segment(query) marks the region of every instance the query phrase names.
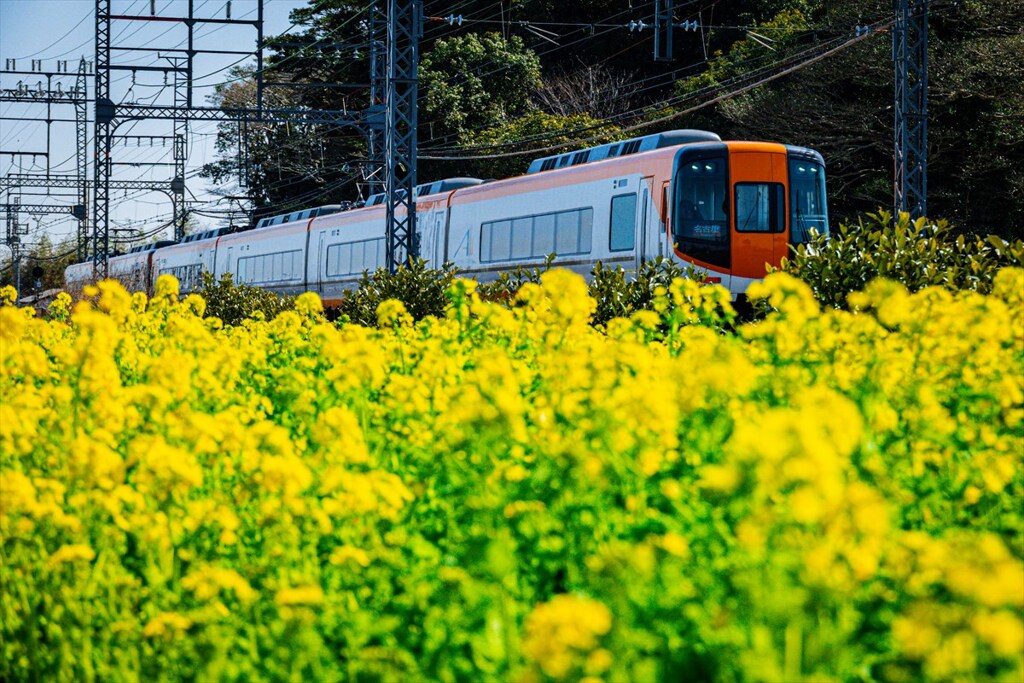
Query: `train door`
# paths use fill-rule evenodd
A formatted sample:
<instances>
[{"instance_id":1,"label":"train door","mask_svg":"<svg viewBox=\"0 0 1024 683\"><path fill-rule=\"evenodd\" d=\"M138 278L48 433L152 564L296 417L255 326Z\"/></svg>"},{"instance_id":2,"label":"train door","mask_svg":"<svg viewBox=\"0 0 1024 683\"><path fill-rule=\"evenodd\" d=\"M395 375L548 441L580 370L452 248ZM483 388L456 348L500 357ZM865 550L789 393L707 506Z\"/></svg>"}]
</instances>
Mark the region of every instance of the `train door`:
<instances>
[{"instance_id":1,"label":"train door","mask_svg":"<svg viewBox=\"0 0 1024 683\"><path fill-rule=\"evenodd\" d=\"M447 211L441 211L436 214L435 218L433 242L433 258L431 266L435 268L439 268L444 264L446 240L445 231L446 215Z\"/></svg>"},{"instance_id":2,"label":"train door","mask_svg":"<svg viewBox=\"0 0 1024 683\"><path fill-rule=\"evenodd\" d=\"M660 214L656 213L661 218L661 223L657 227L658 236L657 255L663 257L672 253L674 246L669 240L669 226L671 226L670 214L671 196L670 181L664 181L661 190L661 199L662 201Z\"/></svg>"},{"instance_id":3,"label":"train door","mask_svg":"<svg viewBox=\"0 0 1024 683\"><path fill-rule=\"evenodd\" d=\"M650 194L648 181L652 179L648 177L641 182L640 203L639 201L637 222L638 228L638 246L635 265L637 269L644 263L650 250L648 243L648 205L650 201Z\"/></svg>"},{"instance_id":4,"label":"train door","mask_svg":"<svg viewBox=\"0 0 1024 683\"><path fill-rule=\"evenodd\" d=\"M224 272L232 273L235 283L242 283L239 275L236 271L235 265L233 259L233 246L229 246L227 250L227 258ZM219 274L223 276L223 273Z\"/></svg>"},{"instance_id":5,"label":"train door","mask_svg":"<svg viewBox=\"0 0 1024 683\"><path fill-rule=\"evenodd\" d=\"M730 154L730 199L733 219L732 262L733 274L742 278L759 279L765 277L767 265L778 266L781 258L786 254L785 213L785 156L769 152L755 152L739 151ZM781 167L776 159L781 156Z\"/></svg>"},{"instance_id":6,"label":"train door","mask_svg":"<svg viewBox=\"0 0 1024 683\"><path fill-rule=\"evenodd\" d=\"M319 231L317 253L315 271L315 291L322 295L324 290L324 282L326 273L325 258L325 245L326 231Z\"/></svg>"}]
</instances>

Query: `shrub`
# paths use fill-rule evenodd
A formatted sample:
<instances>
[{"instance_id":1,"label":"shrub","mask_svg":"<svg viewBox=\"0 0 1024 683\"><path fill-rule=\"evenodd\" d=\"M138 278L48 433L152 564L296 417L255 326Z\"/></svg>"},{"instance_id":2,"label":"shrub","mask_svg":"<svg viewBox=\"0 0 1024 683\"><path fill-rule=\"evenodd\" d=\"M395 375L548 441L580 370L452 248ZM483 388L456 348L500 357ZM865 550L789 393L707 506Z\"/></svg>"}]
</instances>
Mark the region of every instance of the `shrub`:
<instances>
[{"instance_id":1,"label":"shrub","mask_svg":"<svg viewBox=\"0 0 1024 683\"><path fill-rule=\"evenodd\" d=\"M546 272L551 269L555 255L550 253L541 267L527 268L520 266L514 270L503 272L494 280L480 285L477 290L482 300L501 303L511 301L525 284L539 284L542 273Z\"/></svg>"},{"instance_id":2,"label":"shrub","mask_svg":"<svg viewBox=\"0 0 1024 683\"><path fill-rule=\"evenodd\" d=\"M806 245L801 245L790 258L783 260L781 269L806 282L821 303L838 308L845 307L848 294L863 288L870 281L881 276L899 282L913 292L932 285L939 285L955 291L968 290L989 293L995 273L1002 267L1024 265L1024 241L1007 242L992 234L986 238L955 236L947 221L932 222L924 218L912 220L906 212L895 218L888 212L881 211L858 220L856 224L842 224L831 235L817 235Z\"/></svg>"},{"instance_id":3,"label":"shrub","mask_svg":"<svg viewBox=\"0 0 1024 683\"><path fill-rule=\"evenodd\" d=\"M432 315L442 317L447 303L445 292L456 276L458 270L451 264L446 264L439 269L428 267L426 260L418 259L409 264L398 267L395 273L389 273L384 267L372 272L364 272L357 288L346 292L337 310L338 315L352 322L369 327L378 326L377 309L382 302L395 298L403 303L408 314L416 321Z\"/></svg>"},{"instance_id":4,"label":"shrub","mask_svg":"<svg viewBox=\"0 0 1024 683\"><path fill-rule=\"evenodd\" d=\"M595 267L589 287L590 295L598 302L593 320L594 324L605 324L614 317L628 317L639 310L652 310L657 288L667 288L674 279L689 277L694 275L673 262L660 256L655 259L643 263L636 273L636 278L627 277L627 273L620 267L609 267L599 262Z\"/></svg>"},{"instance_id":5,"label":"shrub","mask_svg":"<svg viewBox=\"0 0 1024 683\"><path fill-rule=\"evenodd\" d=\"M283 297L275 293L243 283L235 283L231 273L224 273L218 281L211 273L203 272L200 287L196 293L206 301L205 317L217 317L226 325L236 325L258 313L268 320L274 318L279 313L292 308L294 297L287 296Z\"/></svg>"}]
</instances>

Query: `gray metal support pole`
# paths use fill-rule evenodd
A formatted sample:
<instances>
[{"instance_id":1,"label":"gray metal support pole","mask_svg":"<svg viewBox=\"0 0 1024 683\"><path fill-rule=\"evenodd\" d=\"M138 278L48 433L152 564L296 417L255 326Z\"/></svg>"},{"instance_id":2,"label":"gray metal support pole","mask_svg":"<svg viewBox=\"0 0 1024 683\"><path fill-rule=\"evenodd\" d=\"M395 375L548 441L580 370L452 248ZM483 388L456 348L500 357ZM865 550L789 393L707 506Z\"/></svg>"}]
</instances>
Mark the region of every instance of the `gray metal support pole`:
<instances>
[{"instance_id":1,"label":"gray metal support pole","mask_svg":"<svg viewBox=\"0 0 1024 683\"><path fill-rule=\"evenodd\" d=\"M368 194L373 195L383 191L385 137L385 95L387 91L387 53L385 41L387 28L387 18L381 6L383 0L373 0L370 9L369 35L370 47L370 101L367 113L368 162L364 173Z\"/></svg>"},{"instance_id":2,"label":"gray metal support pole","mask_svg":"<svg viewBox=\"0 0 1024 683\"><path fill-rule=\"evenodd\" d=\"M655 0L654 43L654 53L653 57L655 61L671 61L673 57L674 29L674 0Z\"/></svg>"},{"instance_id":3,"label":"gray metal support pole","mask_svg":"<svg viewBox=\"0 0 1024 683\"><path fill-rule=\"evenodd\" d=\"M386 263L390 272L394 272L398 266L418 257L414 188L416 184L417 166L417 148L418 44L421 30L422 12L421 0L388 0L388 21L387 44L388 48L385 147L386 237Z\"/></svg>"},{"instance_id":4,"label":"gray metal support pole","mask_svg":"<svg viewBox=\"0 0 1024 683\"><path fill-rule=\"evenodd\" d=\"M110 98L110 0L96 0L95 18L96 28L95 103L94 142L94 189L93 214L94 218L93 245L94 275L106 278L108 271L109 227L109 185L111 177L111 138L115 113L115 107Z\"/></svg>"},{"instance_id":5,"label":"gray metal support pole","mask_svg":"<svg viewBox=\"0 0 1024 683\"><path fill-rule=\"evenodd\" d=\"M174 239L178 241L184 239L187 216L185 198L185 169L187 157L188 123L188 112L191 87L191 76L192 60L188 59L186 63L187 71L183 73L180 69L183 60L179 58L168 58L176 68L174 75L174 108L180 114L173 119L173 146L174 176L171 182L171 188L174 199L173 230Z\"/></svg>"},{"instance_id":6,"label":"gray metal support pole","mask_svg":"<svg viewBox=\"0 0 1024 683\"><path fill-rule=\"evenodd\" d=\"M87 255L88 245L88 203L87 160L87 109L86 62L83 57L79 63L78 75L76 81L76 95L78 99L75 105L76 133L76 174L79 182L78 195L82 205L82 211L78 218L77 261L84 261Z\"/></svg>"},{"instance_id":7,"label":"gray metal support pole","mask_svg":"<svg viewBox=\"0 0 1024 683\"><path fill-rule=\"evenodd\" d=\"M928 21L929 0L894 0L895 22L893 30L894 92L894 207L896 212L909 212L914 219L927 214L927 89L928 85L927 68Z\"/></svg>"}]
</instances>

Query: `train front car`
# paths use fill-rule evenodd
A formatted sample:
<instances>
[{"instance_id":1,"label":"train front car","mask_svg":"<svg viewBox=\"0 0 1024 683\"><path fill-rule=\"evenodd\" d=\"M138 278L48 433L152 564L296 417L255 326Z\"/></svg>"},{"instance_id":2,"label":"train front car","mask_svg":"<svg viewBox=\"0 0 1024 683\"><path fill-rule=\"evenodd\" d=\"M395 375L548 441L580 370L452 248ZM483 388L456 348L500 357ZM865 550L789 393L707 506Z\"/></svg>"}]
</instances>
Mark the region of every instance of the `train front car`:
<instances>
[{"instance_id":1,"label":"train front car","mask_svg":"<svg viewBox=\"0 0 1024 683\"><path fill-rule=\"evenodd\" d=\"M672 237L678 257L708 272L709 280L729 288L735 297L741 297L751 282L764 278L768 266L778 267L793 245L808 241L813 233L828 233L824 165L821 155L812 150L763 142L722 142L682 147L676 154L671 186L670 217Z\"/></svg>"}]
</instances>

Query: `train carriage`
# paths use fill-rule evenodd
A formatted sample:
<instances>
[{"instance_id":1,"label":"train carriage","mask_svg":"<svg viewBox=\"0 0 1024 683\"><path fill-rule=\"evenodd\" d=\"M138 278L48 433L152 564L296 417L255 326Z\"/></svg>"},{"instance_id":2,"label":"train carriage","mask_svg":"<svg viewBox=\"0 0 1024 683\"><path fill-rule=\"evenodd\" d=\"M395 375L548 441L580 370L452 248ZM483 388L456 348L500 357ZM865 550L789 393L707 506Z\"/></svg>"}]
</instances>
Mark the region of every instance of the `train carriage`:
<instances>
[{"instance_id":1,"label":"train carriage","mask_svg":"<svg viewBox=\"0 0 1024 683\"><path fill-rule=\"evenodd\" d=\"M828 230L824 162L814 150L767 142L725 141L706 131L677 130L537 159L523 176L486 182L470 178L452 178L416 187L417 235L421 255L433 268L451 262L466 274L487 281L512 268L540 266L553 254L553 263L588 276L597 262L634 271L646 260L661 256L692 265L738 297L771 266L778 266L791 247ZM210 269L216 277L232 272L237 280L283 294L316 291L328 306L336 304L344 291L355 286L363 273L385 265L385 209L382 195L374 195L360 209L331 205L262 219L253 230L230 233L216 230L175 245L147 245L148 269L139 279L138 260L110 258L111 272L135 289L148 290L155 276L165 271L177 275L186 292L196 287L201 271ZM78 264L67 269L69 283L87 271Z\"/></svg>"},{"instance_id":2,"label":"train carriage","mask_svg":"<svg viewBox=\"0 0 1024 683\"><path fill-rule=\"evenodd\" d=\"M203 272L214 273L218 237L233 232L233 228L225 226L186 236L182 242L170 248L161 249L154 254L155 270L157 275L168 274L175 276L179 282L182 294L192 292L200 287Z\"/></svg>"}]
</instances>

